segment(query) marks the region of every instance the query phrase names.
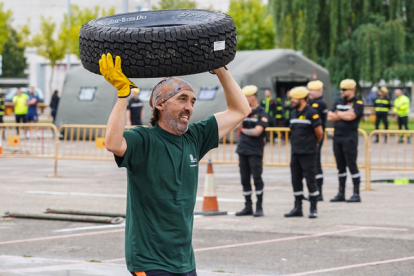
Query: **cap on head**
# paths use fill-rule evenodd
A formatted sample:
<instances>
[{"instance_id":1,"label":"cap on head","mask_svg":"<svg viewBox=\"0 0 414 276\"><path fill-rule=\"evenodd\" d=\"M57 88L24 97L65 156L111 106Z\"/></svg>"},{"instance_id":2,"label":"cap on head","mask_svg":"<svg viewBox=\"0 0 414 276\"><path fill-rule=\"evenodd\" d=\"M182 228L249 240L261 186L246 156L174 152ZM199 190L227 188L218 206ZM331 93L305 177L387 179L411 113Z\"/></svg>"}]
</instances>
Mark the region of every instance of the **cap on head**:
<instances>
[{"instance_id":1,"label":"cap on head","mask_svg":"<svg viewBox=\"0 0 414 276\"><path fill-rule=\"evenodd\" d=\"M380 88L380 90L381 92L386 94L387 92L388 94L388 90L387 87L383 86Z\"/></svg>"},{"instance_id":2,"label":"cap on head","mask_svg":"<svg viewBox=\"0 0 414 276\"><path fill-rule=\"evenodd\" d=\"M140 89L137 87L138 88L133 88L132 87L131 92L135 94L139 94L140 93Z\"/></svg>"},{"instance_id":3,"label":"cap on head","mask_svg":"<svg viewBox=\"0 0 414 276\"><path fill-rule=\"evenodd\" d=\"M153 89L149 101L149 105L153 108L158 105L166 101L170 98L176 94L181 91L188 90L194 93L193 89L189 83L179 78L175 77L167 77L157 83Z\"/></svg>"},{"instance_id":4,"label":"cap on head","mask_svg":"<svg viewBox=\"0 0 414 276\"><path fill-rule=\"evenodd\" d=\"M251 96L256 94L258 90L257 86L253 85L247 85L242 88L242 90L245 96Z\"/></svg>"},{"instance_id":5,"label":"cap on head","mask_svg":"<svg viewBox=\"0 0 414 276\"><path fill-rule=\"evenodd\" d=\"M375 92L379 92L377 91L379 90L377 86L373 86L371 90L371 91Z\"/></svg>"},{"instance_id":6,"label":"cap on head","mask_svg":"<svg viewBox=\"0 0 414 276\"><path fill-rule=\"evenodd\" d=\"M354 89L356 86L356 82L352 79L345 79L341 81L340 86L341 89Z\"/></svg>"},{"instance_id":7,"label":"cap on head","mask_svg":"<svg viewBox=\"0 0 414 276\"><path fill-rule=\"evenodd\" d=\"M300 86L302 87L296 87L290 90L290 94L291 98L296 99L301 99L307 97L309 93L306 87Z\"/></svg>"},{"instance_id":8,"label":"cap on head","mask_svg":"<svg viewBox=\"0 0 414 276\"><path fill-rule=\"evenodd\" d=\"M323 88L323 83L319 80L314 80L316 81L311 81L307 84L307 88L310 90L319 90Z\"/></svg>"}]
</instances>

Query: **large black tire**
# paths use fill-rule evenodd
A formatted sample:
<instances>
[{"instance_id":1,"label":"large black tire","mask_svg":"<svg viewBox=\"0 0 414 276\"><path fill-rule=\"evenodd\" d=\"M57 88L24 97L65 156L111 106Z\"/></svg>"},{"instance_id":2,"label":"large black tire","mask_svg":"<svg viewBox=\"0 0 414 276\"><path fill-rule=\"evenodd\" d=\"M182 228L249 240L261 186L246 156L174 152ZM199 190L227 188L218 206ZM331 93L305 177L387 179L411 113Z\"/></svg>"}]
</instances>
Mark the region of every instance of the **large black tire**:
<instances>
[{"instance_id":1,"label":"large black tire","mask_svg":"<svg viewBox=\"0 0 414 276\"><path fill-rule=\"evenodd\" d=\"M224 13L206 10L160 10L158 11L150 11L127 13L98 18L85 23L80 30L79 39L80 55L83 67L96 74L100 74L99 65L99 60L102 54L112 53L113 57L120 56L122 60L122 70L127 77L134 78L144 78L176 76L200 73L219 68L231 62L235 58L237 40L236 35L236 29L233 19Z\"/></svg>"}]
</instances>

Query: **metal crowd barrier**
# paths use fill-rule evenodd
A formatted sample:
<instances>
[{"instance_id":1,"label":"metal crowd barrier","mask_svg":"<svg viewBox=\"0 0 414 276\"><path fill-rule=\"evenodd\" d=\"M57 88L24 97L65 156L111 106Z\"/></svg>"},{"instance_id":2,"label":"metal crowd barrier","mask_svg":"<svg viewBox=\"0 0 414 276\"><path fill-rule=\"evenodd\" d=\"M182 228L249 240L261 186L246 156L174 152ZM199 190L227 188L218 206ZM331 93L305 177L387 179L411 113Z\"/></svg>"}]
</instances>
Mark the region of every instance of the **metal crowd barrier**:
<instances>
[{"instance_id":1,"label":"metal crowd barrier","mask_svg":"<svg viewBox=\"0 0 414 276\"><path fill-rule=\"evenodd\" d=\"M0 126L0 157L36 158L51 158L55 160L54 171L53 177L57 175L57 171L58 133L55 125L46 123L2 123Z\"/></svg>"},{"instance_id":2,"label":"metal crowd barrier","mask_svg":"<svg viewBox=\"0 0 414 276\"><path fill-rule=\"evenodd\" d=\"M410 171L414 171L414 147L413 142L414 134L414 130L376 130L371 132L368 138L368 154L367 158L368 162L367 166L368 180L370 185L372 170L389 170ZM378 143L373 142L372 138L378 136Z\"/></svg>"},{"instance_id":3,"label":"metal crowd barrier","mask_svg":"<svg viewBox=\"0 0 414 276\"><path fill-rule=\"evenodd\" d=\"M54 176L57 176L57 160L88 160L113 161L113 155L105 149L104 139L106 131L106 125L63 125L58 129L52 124L41 123L29 124L7 123L0 125L0 157L50 158L55 160ZM409 143L409 137L414 139L414 131L390 130L375 130L368 136L364 130L358 129L359 133L364 139L358 143L358 167L365 170L365 190L371 190L371 170L414 170L414 145ZM289 167L290 163L290 157L289 128L267 128L269 140L265 145L263 162L265 166ZM233 130L220 141L220 146L210 151L200 162L204 163L210 160L217 164L238 164L238 156L236 150L239 133ZM324 135L324 142L321 154L322 167L336 167L335 160L332 149L332 139L334 132L334 128L326 128ZM372 138L379 134L379 144L372 143ZM399 143L399 135L403 135L402 143ZM125 129L133 127L128 125Z\"/></svg>"}]
</instances>

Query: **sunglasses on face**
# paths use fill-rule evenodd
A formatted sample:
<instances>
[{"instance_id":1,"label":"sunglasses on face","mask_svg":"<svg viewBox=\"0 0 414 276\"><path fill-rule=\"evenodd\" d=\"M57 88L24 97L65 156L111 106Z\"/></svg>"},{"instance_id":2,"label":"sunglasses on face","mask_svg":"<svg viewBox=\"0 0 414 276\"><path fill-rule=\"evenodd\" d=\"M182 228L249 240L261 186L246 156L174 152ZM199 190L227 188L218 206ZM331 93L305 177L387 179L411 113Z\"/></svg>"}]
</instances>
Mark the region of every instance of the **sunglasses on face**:
<instances>
[{"instance_id":1,"label":"sunglasses on face","mask_svg":"<svg viewBox=\"0 0 414 276\"><path fill-rule=\"evenodd\" d=\"M349 89L341 89L341 91L347 91Z\"/></svg>"}]
</instances>

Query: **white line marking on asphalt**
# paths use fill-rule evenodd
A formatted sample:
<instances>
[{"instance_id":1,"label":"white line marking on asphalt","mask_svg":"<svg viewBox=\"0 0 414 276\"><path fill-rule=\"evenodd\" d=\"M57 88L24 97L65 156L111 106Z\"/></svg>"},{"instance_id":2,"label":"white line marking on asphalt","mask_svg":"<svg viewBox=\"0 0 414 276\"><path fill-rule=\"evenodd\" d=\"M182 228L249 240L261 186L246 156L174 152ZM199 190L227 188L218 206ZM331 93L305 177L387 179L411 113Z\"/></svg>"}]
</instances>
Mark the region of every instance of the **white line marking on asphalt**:
<instances>
[{"instance_id":1,"label":"white line marking on asphalt","mask_svg":"<svg viewBox=\"0 0 414 276\"><path fill-rule=\"evenodd\" d=\"M94 193L74 192L66 192L46 191L27 191L25 192L29 194L42 195L58 195L69 196L67 195L76 196L82 196L101 197L111 197L122 198L126 198L126 194L104 194ZM225 202L244 202L244 199L233 199L221 198L217 198L218 201ZM197 197L196 200L198 201L202 201L205 199L202 197Z\"/></svg>"},{"instance_id":2,"label":"white line marking on asphalt","mask_svg":"<svg viewBox=\"0 0 414 276\"><path fill-rule=\"evenodd\" d=\"M362 226L360 227L364 227L374 230L381 230L398 231L407 231L410 229L404 228L394 228L382 227L366 226ZM354 225L336 225L339 227L350 227L352 228L356 226Z\"/></svg>"},{"instance_id":3,"label":"white line marking on asphalt","mask_svg":"<svg viewBox=\"0 0 414 276\"><path fill-rule=\"evenodd\" d=\"M63 232L70 232L75 231L90 230L101 229L112 228L121 227L125 227L125 223L121 223L123 224L111 225L102 225L94 226L82 227L72 228L53 230L52 232L58 233Z\"/></svg>"},{"instance_id":4,"label":"white line marking on asphalt","mask_svg":"<svg viewBox=\"0 0 414 276\"><path fill-rule=\"evenodd\" d=\"M23 243L27 242L31 242L47 240L59 239L66 238L77 237L93 235L98 235L112 233L120 232L124 232L126 230L124 229L118 229L116 230L112 230L95 232L85 233L76 234L72 234L57 236L42 237L29 239L6 241L0 242L0 245L7 244Z\"/></svg>"},{"instance_id":5,"label":"white line marking on asphalt","mask_svg":"<svg viewBox=\"0 0 414 276\"><path fill-rule=\"evenodd\" d=\"M307 235L290 237L284 238L267 240L252 242L246 243L234 244L222 246L208 247L206 248L194 249L194 252L210 251L213 250L224 249L238 247L255 245L271 243L285 241L302 239L311 238L330 235L348 232L358 231L368 229L365 227L357 227L359 228L342 230L337 231L327 232L316 234Z\"/></svg>"},{"instance_id":6,"label":"white line marking on asphalt","mask_svg":"<svg viewBox=\"0 0 414 276\"><path fill-rule=\"evenodd\" d=\"M326 269L305 272L292 274L286 275L289 276L298 276L316 274L327 272L342 270L356 268L361 267L378 265L392 263L406 261L410 260L414 260L414 256L410 257L402 258L375 262L366 263L351 265Z\"/></svg>"}]
</instances>

